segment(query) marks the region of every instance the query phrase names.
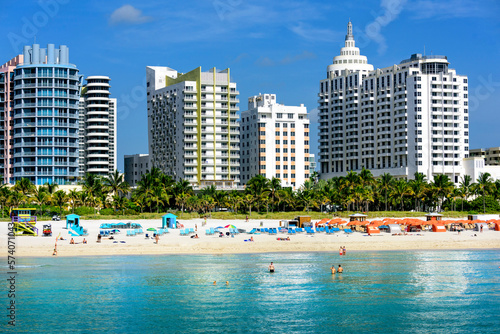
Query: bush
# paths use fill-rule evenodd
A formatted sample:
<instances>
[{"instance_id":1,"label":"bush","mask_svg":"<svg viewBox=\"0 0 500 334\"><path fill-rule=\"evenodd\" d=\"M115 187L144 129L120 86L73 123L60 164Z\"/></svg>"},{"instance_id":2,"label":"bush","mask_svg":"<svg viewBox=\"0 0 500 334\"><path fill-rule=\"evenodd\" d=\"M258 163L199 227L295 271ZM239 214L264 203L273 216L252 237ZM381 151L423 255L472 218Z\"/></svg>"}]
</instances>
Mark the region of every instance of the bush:
<instances>
[{"instance_id":1,"label":"bush","mask_svg":"<svg viewBox=\"0 0 500 334\"><path fill-rule=\"evenodd\" d=\"M99 211L100 215L112 215L116 214L115 210L112 208L106 208Z\"/></svg>"},{"instance_id":2,"label":"bush","mask_svg":"<svg viewBox=\"0 0 500 334\"><path fill-rule=\"evenodd\" d=\"M139 215L140 213L134 210L130 209L125 209L124 214L127 215Z\"/></svg>"},{"instance_id":3,"label":"bush","mask_svg":"<svg viewBox=\"0 0 500 334\"><path fill-rule=\"evenodd\" d=\"M81 216L92 215L94 214L94 208L90 207L82 206L84 207L81 207L75 208L75 212L74 213Z\"/></svg>"},{"instance_id":4,"label":"bush","mask_svg":"<svg viewBox=\"0 0 500 334\"><path fill-rule=\"evenodd\" d=\"M486 212L489 213L499 212L500 210L500 204L491 196L486 196L485 198L485 202ZM478 212L483 213L483 196L479 196L471 202L470 203L470 209Z\"/></svg>"}]
</instances>

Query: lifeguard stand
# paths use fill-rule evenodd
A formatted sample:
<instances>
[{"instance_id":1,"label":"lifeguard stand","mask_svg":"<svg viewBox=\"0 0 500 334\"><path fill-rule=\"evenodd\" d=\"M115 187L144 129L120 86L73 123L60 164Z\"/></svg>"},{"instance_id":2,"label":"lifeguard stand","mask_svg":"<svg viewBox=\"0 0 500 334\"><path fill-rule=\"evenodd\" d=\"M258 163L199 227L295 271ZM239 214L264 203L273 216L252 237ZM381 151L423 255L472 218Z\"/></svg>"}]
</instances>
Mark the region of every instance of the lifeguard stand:
<instances>
[{"instance_id":1,"label":"lifeguard stand","mask_svg":"<svg viewBox=\"0 0 500 334\"><path fill-rule=\"evenodd\" d=\"M34 208L13 208L10 213L11 219L14 226L14 232L16 236L38 236L38 230L35 226L37 221L37 217L33 215L37 210Z\"/></svg>"},{"instance_id":2,"label":"lifeguard stand","mask_svg":"<svg viewBox=\"0 0 500 334\"><path fill-rule=\"evenodd\" d=\"M177 224L176 223L176 218L178 217L171 213L168 213L162 216L162 228L164 229L168 227L168 228L172 228L175 229Z\"/></svg>"},{"instance_id":3,"label":"lifeguard stand","mask_svg":"<svg viewBox=\"0 0 500 334\"><path fill-rule=\"evenodd\" d=\"M362 222L366 221L367 217L367 215L359 213L354 213L356 214L349 215L350 221L357 221L355 220Z\"/></svg>"},{"instance_id":4,"label":"lifeguard stand","mask_svg":"<svg viewBox=\"0 0 500 334\"><path fill-rule=\"evenodd\" d=\"M66 228L71 236L84 236L88 235L88 234L87 230L83 228L80 224L80 216L75 214L71 214L66 216Z\"/></svg>"}]
</instances>

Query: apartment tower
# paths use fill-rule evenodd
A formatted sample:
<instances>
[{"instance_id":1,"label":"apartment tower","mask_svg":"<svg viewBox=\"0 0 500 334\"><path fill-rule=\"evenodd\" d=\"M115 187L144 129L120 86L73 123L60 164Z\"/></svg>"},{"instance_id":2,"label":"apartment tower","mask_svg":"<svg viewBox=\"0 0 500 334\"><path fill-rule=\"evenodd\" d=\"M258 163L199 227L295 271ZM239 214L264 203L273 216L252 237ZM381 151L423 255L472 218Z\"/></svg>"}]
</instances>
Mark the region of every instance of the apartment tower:
<instances>
[{"instance_id":1,"label":"apartment tower","mask_svg":"<svg viewBox=\"0 0 500 334\"><path fill-rule=\"evenodd\" d=\"M81 78L75 65L69 63L69 49L62 44L58 50L50 43L45 50L37 44L30 46L25 46L23 52L23 63L18 65L15 70L14 81L13 148L13 164L12 183L25 177L38 186L47 183L63 185L76 183L78 175L78 106L80 95Z\"/></svg>"},{"instance_id":2,"label":"apartment tower","mask_svg":"<svg viewBox=\"0 0 500 334\"><path fill-rule=\"evenodd\" d=\"M147 93L149 154L151 166L157 167L177 180L186 179L195 187L214 185L220 188L233 188L240 182L239 127L237 111L238 93L235 83L230 80L230 69L218 71L214 68L207 72L202 72L200 67L184 74L167 67L156 67L148 66L146 70L147 80Z\"/></svg>"},{"instance_id":3,"label":"apartment tower","mask_svg":"<svg viewBox=\"0 0 500 334\"><path fill-rule=\"evenodd\" d=\"M79 132L80 136L79 151L79 172L81 177L88 173L97 175L106 176L114 172L117 168L116 118L117 108L117 102L115 98L110 98L110 78L106 76L90 76L86 78L86 83L82 90L79 111L80 127Z\"/></svg>"}]
</instances>

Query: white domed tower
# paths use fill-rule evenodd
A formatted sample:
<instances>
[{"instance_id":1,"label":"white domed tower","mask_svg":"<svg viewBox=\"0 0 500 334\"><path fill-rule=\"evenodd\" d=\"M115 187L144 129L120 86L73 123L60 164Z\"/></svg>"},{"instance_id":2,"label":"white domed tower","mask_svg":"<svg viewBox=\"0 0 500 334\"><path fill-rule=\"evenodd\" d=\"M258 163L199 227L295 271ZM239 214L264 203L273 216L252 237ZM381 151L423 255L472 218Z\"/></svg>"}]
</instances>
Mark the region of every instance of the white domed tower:
<instances>
[{"instance_id":1,"label":"white domed tower","mask_svg":"<svg viewBox=\"0 0 500 334\"><path fill-rule=\"evenodd\" d=\"M327 67L327 75L329 78L341 75L342 71L346 70L352 73L358 71L362 72L366 72L373 71L374 67L370 64L368 64L367 57L360 54L359 48L355 46L355 42L354 37L352 31L352 24L350 20L347 26L347 33L345 39L345 46L341 48L340 55L333 58L333 63Z\"/></svg>"}]
</instances>

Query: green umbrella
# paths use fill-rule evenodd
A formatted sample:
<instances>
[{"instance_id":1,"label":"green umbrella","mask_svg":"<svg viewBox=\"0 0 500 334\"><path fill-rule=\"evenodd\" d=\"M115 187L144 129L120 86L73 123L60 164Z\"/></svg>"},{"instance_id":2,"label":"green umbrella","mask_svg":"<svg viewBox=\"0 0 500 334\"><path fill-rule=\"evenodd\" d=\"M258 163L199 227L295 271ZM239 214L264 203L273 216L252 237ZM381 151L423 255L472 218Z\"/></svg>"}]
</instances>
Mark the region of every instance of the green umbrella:
<instances>
[{"instance_id":1,"label":"green umbrella","mask_svg":"<svg viewBox=\"0 0 500 334\"><path fill-rule=\"evenodd\" d=\"M156 231L156 229L154 228L148 228L147 231Z\"/></svg>"}]
</instances>

